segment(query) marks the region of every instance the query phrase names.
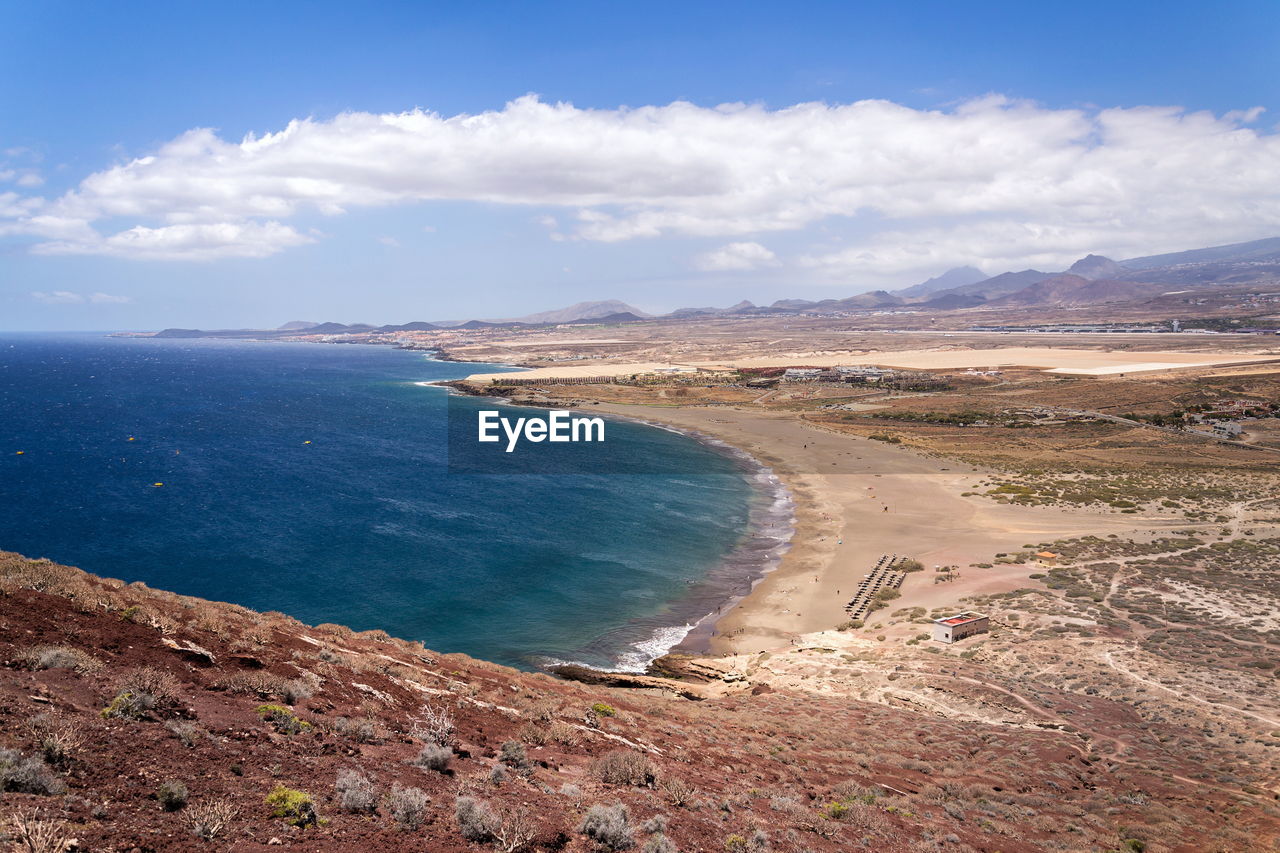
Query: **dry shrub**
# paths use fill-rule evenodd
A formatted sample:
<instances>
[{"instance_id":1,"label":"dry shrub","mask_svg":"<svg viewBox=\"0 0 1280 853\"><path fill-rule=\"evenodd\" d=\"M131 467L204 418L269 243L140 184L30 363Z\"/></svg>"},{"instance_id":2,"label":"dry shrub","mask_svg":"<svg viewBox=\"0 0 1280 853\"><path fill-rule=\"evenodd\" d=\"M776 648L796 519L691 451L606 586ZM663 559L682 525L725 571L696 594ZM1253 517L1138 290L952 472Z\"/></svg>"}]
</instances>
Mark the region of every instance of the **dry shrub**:
<instances>
[{"instance_id":1,"label":"dry shrub","mask_svg":"<svg viewBox=\"0 0 1280 853\"><path fill-rule=\"evenodd\" d=\"M357 771L344 768L338 772L335 785L340 807L345 811L356 812L368 812L374 810L377 800L376 792L372 780L365 775Z\"/></svg>"},{"instance_id":2,"label":"dry shrub","mask_svg":"<svg viewBox=\"0 0 1280 853\"><path fill-rule=\"evenodd\" d=\"M652 786L656 780L657 774L656 769L651 761L639 753L626 749L609 752L592 762L590 771L603 783L615 785Z\"/></svg>"},{"instance_id":3,"label":"dry shrub","mask_svg":"<svg viewBox=\"0 0 1280 853\"><path fill-rule=\"evenodd\" d=\"M171 673L151 667L139 667L125 672L117 683L117 689L121 692L145 693L155 698L158 703L165 704L176 702L180 697L180 683Z\"/></svg>"},{"instance_id":4,"label":"dry shrub","mask_svg":"<svg viewBox=\"0 0 1280 853\"><path fill-rule=\"evenodd\" d=\"M596 804L591 806L578 827L578 832L588 837L599 847L605 850L616 851L629 849L635 845L634 837L629 821L629 812L623 803L616 803L611 806Z\"/></svg>"},{"instance_id":5,"label":"dry shrub","mask_svg":"<svg viewBox=\"0 0 1280 853\"><path fill-rule=\"evenodd\" d=\"M548 733L546 729L533 723L527 723L521 730L519 734L520 740L534 746L544 746L548 739Z\"/></svg>"},{"instance_id":6,"label":"dry shrub","mask_svg":"<svg viewBox=\"0 0 1280 853\"><path fill-rule=\"evenodd\" d=\"M676 807L684 807L692 801L696 794L696 790L684 780L678 777L665 775L658 780L658 786L669 803Z\"/></svg>"},{"instance_id":7,"label":"dry shrub","mask_svg":"<svg viewBox=\"0 0 1280 853\"><path fill-rule=\"evenodd\" d=\"M338 717L333 720L332 726L335 733L354 742L371 744L382 742L385 738L385 732L374 718L368 717L357 719L350 719L346 717Z\"/></svg>"},{"instance_id":8,"label":"dry shrub","mask_svg":"<svg viewBox=\"0 0 1280 853\"><path fill-rule=\"evenodd\" d=\"M26 755L16 749L0 748L0 792L25 793L48 796L62 793L66 786L55 776L41 758Z\"/></svg>"},{"instance_id":9,"label":"dry shrub","mask_svg":"<svg viewBox=\"0 0 1280 853\"><path fill-rule=\"evenodd\" d=\"M17 658L27 669L38 670L61 668L70 669L82 675L97 672L103 668L103 663L91 655L76 648L65 646L39 646L20 651Z\"/></svg>"},{"instance_id":10,"label":"dry shrub","mask_svg":"<svg viewBox=\"0 0 1280 853\"><path fill-rule=\"evenodd\" d=\"M443 707L437 707L429 703L424 703L421 708L419 716L412 719L414 724L409 733L416 739L446 747L453 747L456 743L456 734L454 721L451 713Z\"/></svg>"},{"instance_id":11,"label":"dry shrub","mask_svg":"<svg viewBox=\"0 0 1280 853\"><path fill-rule=\"evenodd\" d=\"M167 672L148 667L142 667L125 672L117 682L118 693L100 713L103 718L141 719L148 717L153 710L177 704L180 686L176 678Z\"/></svg>"},{"instance_id":12,"label":"dry shrub","mask_svg":"<svg viewBox=\"0 0 1280 853\"><path fill-rule=\"evenodd\" d=\"M505 853L516 853L529 847L537 833L537 825L531 813L523 807L497 812L484 802L468 796L459 796L455 803L455 817L460 833L465 840L480 843L490 843Z\"/></svg>"},{"instance_id":13,"label":"dry shrub","mask_svg":"<svg viewBox=\"0 0 1280 853\"><path fill-rule=\"evenodd\" d=\"M524 712L532 721L546 723L554 720L559 711L560 703L549 699L534 701Z\"/></svg>"},{"instance_id":14,"label":"dry shrub","mask_svg":"<svg viewBox=\"0 0 1280 853\"><path fill-rule=\"evenodd\" d=\"M58 765L67 762L71 757L84 743L84 737L81 731L81 723L52 713L41 713L32 718L29 724L37 747L48 763Z\"/></svg>"},{"instance_id":15,"label":"dry shrub","mask_svg":"<svg viewBox=\"0 0 1280 853\"><path fill-rule=\"evenodd\" d=\"M191 833L202 840L211 841L220 836L237 814L237 810L230 800L221 799L202 803L198 803L188 807L185 812L187 824Z\"/></svg>"},{"instance_id":16,"label":"dry shrub","mask_svg":"<svg viewBox=\"0 0 1280 853\"><path fill-rule=\"evenodd\" d=\"M438 772L444 772L448 767L454 753L451 748L432 743L423 747L418 756L413 762L418 767Z\"/></svg>"},{"instance_id":17,"label":"dry shrub","mask_svg":"<svg viewBox=\"0 0 1280 853\"><path fill-rule=\"evenodd\" d=\"M573 747L581 743L582 733L576 726L562 721L554 721L547 731L547 736L552 740L563 745Z\"/></svg>"},{"instance_id":18,"label":"dry shrub","mask_svg":"<svg viewBox=\"0 0 1280 853\"><path fill-rule=\"evenodd\" d=\"M165 727L188 748L193 747L201 736L208 734L201 727L191 722L183 720L171 720L166 722Z\"/></svg>"},{"instance_id":19,"label":"dry shrub","mask_svg":"<svg viewBox=\"0 0 1280 853\"><path fill-rule=\"evenodd\" d=\"M421 826L425 818L428 799L426 794L421 789L414 787L403 787L396 783L387 797L388 810L393 818L400 827L407 830L416 830Z\"/></svg>"},{"instance_id":20,"label":"dry shrub","mask_svg":"<svg viewBox=\"0 0 1280 853\"><path fill-rule=\"evenodd\" d=\"M217 685L231 693L253 695L265 698L281 695L286 689L287 680L281 677L267 672L257 671L237 671L218 681Z\"/></svg>"},{"instance_id":21,"label":"dry shrub","mask_svg":"<svg viewBox=\"0 0 1280 853\"><path fill-rule=\"evenodd\" d=\"M14 844L15 851L25 851L25 853L61 853L70 847L71 838L65 824L61 821L40 819L38 812L30 812L18 811L11 816L9 823L9 835Z\"/></svg>"},{"instance_id":22,"label":"dry shrub","mask_svg":"<svg viewBox=\"0 0 1280 853\"><path fill-rule=\"evenodd\" d=\"M500 823L499 818L485 802L466 796L459 796L455 803L455 817L460 833L465 840L482 843L492 841L496 836Z\"/></svg>"},{"instance_id":23,"label":"dry shrub","mask_svg":"<svg viewBox=\"0 0 1280 853\"><path fill-rule=\"evenodd\" d=\"M41 592L58 593L81 572L78 570L56 564L46 559L29 560L21 557L12 556L0 563L0 577L4 578L7 586L29 589Z\"/></svg>"}]
</instances>

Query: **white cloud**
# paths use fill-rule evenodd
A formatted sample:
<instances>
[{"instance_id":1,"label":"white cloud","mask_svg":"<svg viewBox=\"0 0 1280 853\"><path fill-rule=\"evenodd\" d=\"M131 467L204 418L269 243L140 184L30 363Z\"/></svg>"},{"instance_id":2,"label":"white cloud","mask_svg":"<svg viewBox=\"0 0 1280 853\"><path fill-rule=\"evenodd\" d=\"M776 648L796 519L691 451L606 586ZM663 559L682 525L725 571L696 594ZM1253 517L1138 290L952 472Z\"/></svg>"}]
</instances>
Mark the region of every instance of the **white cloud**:
<instances>
[{"instance_id":1,"label":"white cloud","mask_svg":"<svg viewBox=\"0 0 1280 853\"><path fill-rule=\"evenodd\" d=\"M129 297L98 292L94 292L87 295L69 291L58 291L48 292L36 291L31 293L31 297L36 301L46 304L59 305L91 303L96 304L122 304L132 302Z\"/></svg>"},{"instance_id":2,"label":"white cloud","mask_svg":"<svg viewBox=\"0 0 1280 853\"><path fill-rule=\"evenodd\" d=\"M305 212L336 216L347 210L430 200L452 200L562 208L561 226L551 237L605 241L672 235L753 239L762 233L804 229L829 218L863 217L886 223L884 233L855 246L813 254L808 263L836 275L860 271L892 274L999 257L1015 264L1091 251L1116 254L1162 251L1262 236L1280 229L1280 136L1253 128L1258 108L1218 116L1171 107L1055 110L991 95L944 110L916 110L882 100L833 105L810 103L774 110L739 103L706 108L686 103L613 110L588 110L527 96L489 113L448 117L420 111L392 114L346 113L328 120L298 119L279 132L227 142L208 129L190 130L144 157L90 175L58 199L0 198L0 232L41 238L34 251L158 258L262 257L312 240L282 222ZM105 223L124 220L126 230L99 237Z\"/></svg>"},{"instance_id":3,"label":"white cloud","mask_svg":"<svg viewBox=\"0 0 1280 853\"><path fill-rule=\"evenodd\" d=\"M384 246L393 247L400 247L400 242L395 237L389 236L379 236L376 240Z\"/></svg>"},{"instance_id":4,"label":"white cloud","mask_svg":"<svg viewBox=\"0 0 1280 853\"><path fill-rule=\"evenodd\" d=\"M201 261L225 258L257 258L269 256L284 248L315 242L312 238L276 222L246 223L185 224L156 227L137 226L102 239L96 235L74 239L40 243L33 247L33 251L40 254L63 255L88 254L155 260L194 260Z\"/></svg>"},{"instance_id":5,"label":"white cloud","mask_svg":"<svg viewBox=\"0 0 1280 853\"><path fill-rule=\"evenodd\" d=\"M41 303L53 305L70 304L79 304L85 301L84 297L80 294L68 291L57 291L49 292L35 291L30 294L34 300Z\"/></svg>"},{"instance_id":6,"label":"white cloud","mask_svg":"<svg viewBox=\"0 0 1280 853\"><path fill-rule=\"evenodd\" d=\"M756 242L734 242L703 254L694 259L694 263L697 268L706 271L740 271L780 265L774 252Z\"/></svg>"}]
</instances>

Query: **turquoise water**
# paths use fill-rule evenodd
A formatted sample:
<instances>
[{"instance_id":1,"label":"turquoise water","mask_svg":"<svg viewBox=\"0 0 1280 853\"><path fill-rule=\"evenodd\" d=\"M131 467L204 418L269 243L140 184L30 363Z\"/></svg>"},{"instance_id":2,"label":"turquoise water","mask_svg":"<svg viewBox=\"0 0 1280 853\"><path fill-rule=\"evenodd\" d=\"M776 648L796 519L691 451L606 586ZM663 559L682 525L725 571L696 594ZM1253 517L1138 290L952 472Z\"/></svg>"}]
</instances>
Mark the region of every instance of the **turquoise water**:
<instances>
[{"instance_id":1,"label":"turquoise water","mask_svg":"<svg viewBox=\"0 0 1280 853\"><path fill-rule=\"evenodd\" d=\"M446 462L447 392L417 384L499 367L435 362L424 354L382 347L5 334L0 343L0 548L79 566L95 573L258 609L282 611L309 623L334 622L423 641L428 647L532 669L553 659L636 669L730 595L741 592L777 552L780 525L763 524L764 534L749 536L750 521L770 518L780 506L765 477L733 455L683 435L640 424L609 421L608 449L630 459L663 459L662 474L531 474L504 476L450 473Z\"/></svg>"}]
</instances>

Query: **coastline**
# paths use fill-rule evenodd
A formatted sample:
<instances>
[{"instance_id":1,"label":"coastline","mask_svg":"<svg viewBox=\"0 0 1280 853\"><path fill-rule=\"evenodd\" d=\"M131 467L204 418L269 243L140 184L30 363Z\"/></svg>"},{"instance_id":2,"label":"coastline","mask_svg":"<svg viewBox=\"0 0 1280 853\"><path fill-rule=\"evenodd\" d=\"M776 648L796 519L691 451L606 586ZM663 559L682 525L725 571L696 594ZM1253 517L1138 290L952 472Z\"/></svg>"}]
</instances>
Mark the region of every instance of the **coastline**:
<instances>
[{"instance_id":1,"label":"coastline","mask_svg":"<svg viewBox=\"0 0 1280 853\"><path fill-rule=\"evenodd\" d=\"M690 581L690 589L683 595L667 601L668 611L654 617L629 620L613 628L584 649L601 653L614 660L613 672L638 674L646 671L658 659L673 652L710 653L717 620L750 595L752 590L780 564L794 537L795 502L786 484L754 454L705 430L689 428L631 412L612 411L607 405L592 408L607 417L676 433L731 459L740 468L752 495L747 526L740 541L696 581ZM499 405L518 407L555 408L555 401L525 402L477 390L454 378L413 382L415 386L442 389L448 394L489 398ZM546 669L562 666L594 668L579 661L548 657L543 661Z\"/></svg>"},{"instance_id":2,"label":"coastline","mask_svg":"<svg viewBox=\"0 0 1280 853\"><path fill-rule=\"evenodd\" d=\"M1035 565L1004 565L964 572L961 583L935 585L933 565L956 565L964 568L1031 543L1081 535L1131 532L1152 523L1101 510L1024 507L998 504L972 492L987 473L970 465L825 429L789 414L725 407L667 408L601 403L597 409L710 437L737 449L774 473L794 500L794 529L790 545L772 570L763 573L743 596L726 604L701 634L674 646L672 652L714 656L755 653L789 647L803 635L832 630L849 618L843 608L860 579L868 573L883 553L920 559L927 570L909 574L902 588L903 602L911 606L963 608L958 599L966 595L1006 592L1027 584Z\"/></svg>"}]
</instances>

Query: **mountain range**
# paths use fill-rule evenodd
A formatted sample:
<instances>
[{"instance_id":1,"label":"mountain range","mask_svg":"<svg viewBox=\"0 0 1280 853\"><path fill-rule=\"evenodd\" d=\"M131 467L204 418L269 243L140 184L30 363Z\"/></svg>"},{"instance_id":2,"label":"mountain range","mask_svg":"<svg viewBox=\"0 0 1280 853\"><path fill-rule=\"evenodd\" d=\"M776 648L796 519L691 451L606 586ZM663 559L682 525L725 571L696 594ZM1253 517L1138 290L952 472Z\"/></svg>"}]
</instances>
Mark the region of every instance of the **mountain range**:
<instances>
[{"instance_id":1,"label":"mountain range","mask_svg":"<svg viewBox=\"0 0 1280 853\"><path fill-rule=\"evenodd\" d=\"M887 309L946 311L980 307L1003 308L1084 307L1156 298L1174 288L1193 290L1280 282L1280 237L1116 261L1090 253L1059 273L1030 269L1004 272L991 276L972 266L957 267L920 283L894 291L874 290L846 297L817 300L781 299L763 307L744 300L725 308L688 306L657 317L616 299L590 301L510 319L424 322L420 321L394 325L347 324L332 322L292 321L271 330L225 330L165 329L158 337L291 337L321 334L386 333L448 329L474 329L575 324L616 324L655 319L746 317L757 315L837 313Z\"/></svg>"}]
</instances>

